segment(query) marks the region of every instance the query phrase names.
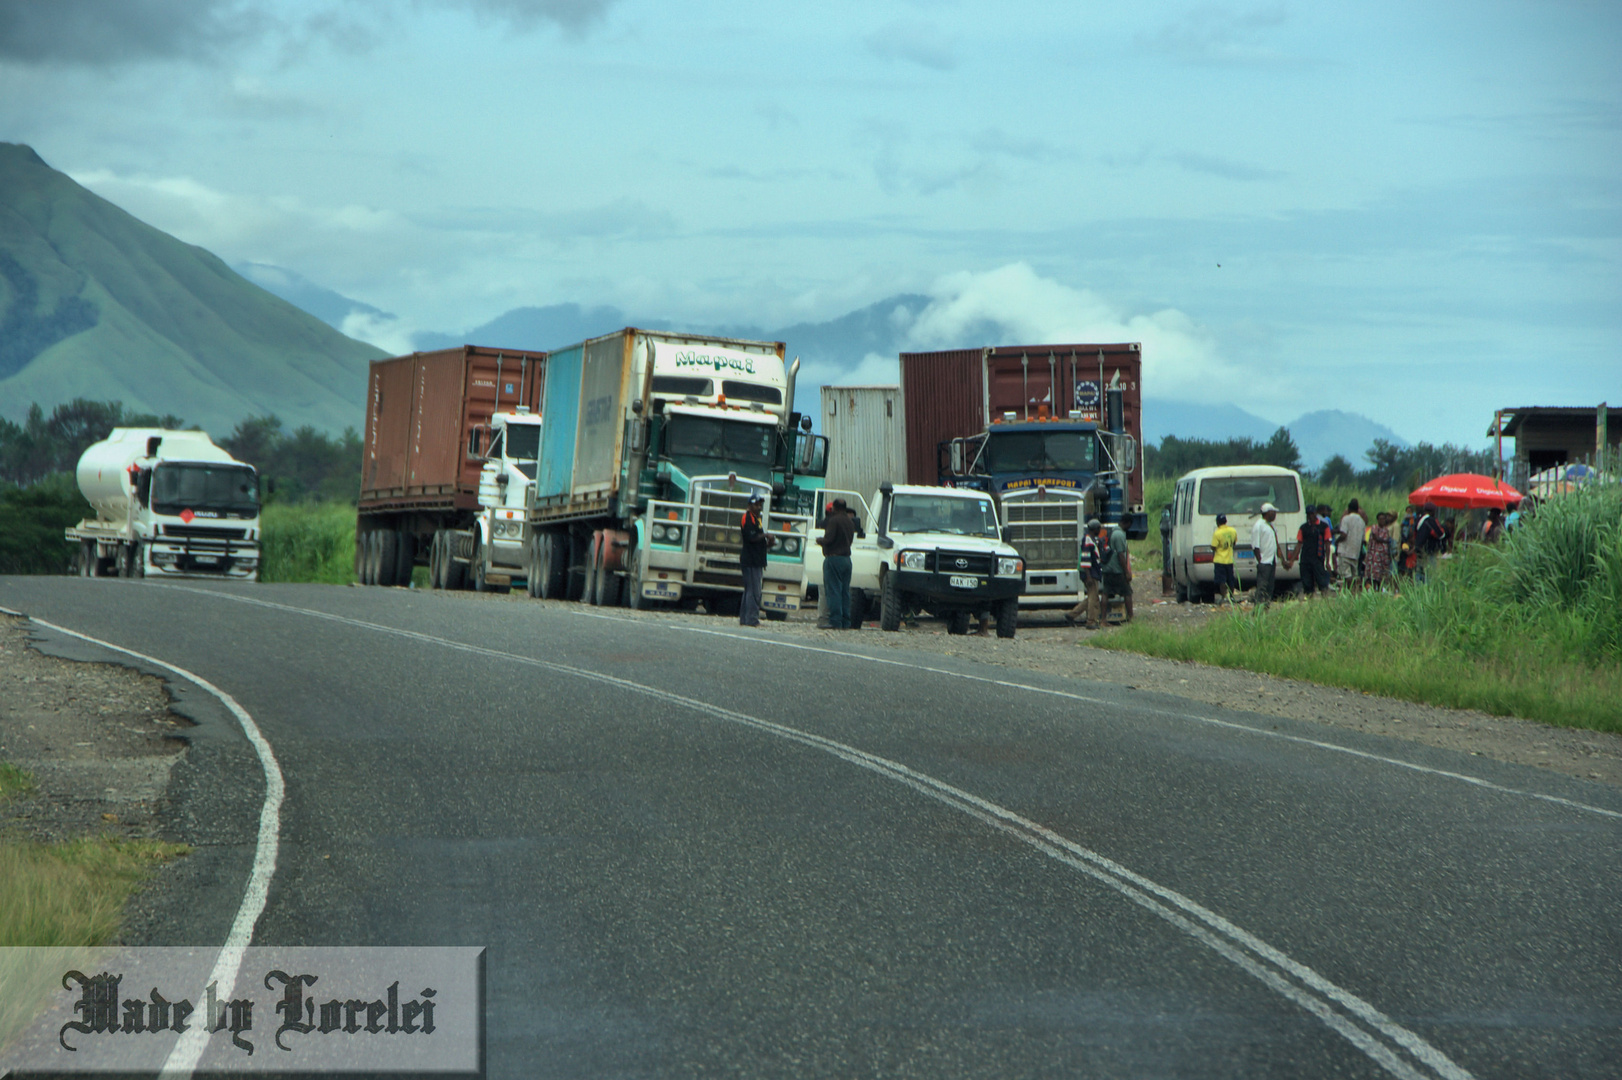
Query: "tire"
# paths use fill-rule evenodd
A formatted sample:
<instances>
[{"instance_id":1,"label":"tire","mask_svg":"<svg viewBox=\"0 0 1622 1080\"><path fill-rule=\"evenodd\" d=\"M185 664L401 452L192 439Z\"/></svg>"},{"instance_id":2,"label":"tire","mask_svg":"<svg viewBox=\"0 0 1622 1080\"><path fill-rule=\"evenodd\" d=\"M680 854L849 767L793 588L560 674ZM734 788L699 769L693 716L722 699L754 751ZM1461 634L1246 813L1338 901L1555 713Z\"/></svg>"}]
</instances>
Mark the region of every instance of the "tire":
<instances>
[{"instance_id":1,"label":"tire","mask_svg":"<svg viewBox=\"0 0 1622 1080\"><path fill-rule=\"evenodd\" d=\"M129 544L120 544L115 558L118 577L127 579L135 576L135 568L136 548Z\"/></svg>"},{"instance_id":2,"label":"tire","mask_svg":"<svg viewBox=\"0 0 1622 1080\"><path fill-rule=\"evenodd\" d=\"M1180 581L1176 581L1174 586L1175 596L1176 603L1188 603L1190 598L1187 585Z\"/></svg>"},{"instance_id":3,"label":"tire","mask_svg":"<svg viewBox=\"0 0 1622 1080\"><path fill-rule=\"evenodd\" d=\"M1011 639L1015 637L1017 626L1019 610L1019 599L1016 595L1004 599L998 602L994 610L997 624L997 634L998 638Z\"/></svg>"},{"instance_id":4,"label":"tire","mask_svg":"<svg viewBox=\"0 0 1622 1080\"><path fill-rule=\"evenodd\" d=\"M880 588L881 593L879 622L881 630L892 632L899 631L902 620L902 599L895 573L886 572L881 579Z\"/></svg>"},{"instance_id":5,"label":"tire","mask_svg":"<svg viewBox=\"0 0 1622 1080\"><path fill-rule=\"evenodd\" d=\"M446 530L443 559L443 574L444 588L457 591L465 589L467 585L467 565L455 562L454 555L457 536L453 530Z\"/></svg>"},{"instance_id":6,"label":"tire","mask_svg":"<svg viewBox=\"0 0 1622 1080\"><path fill-rule=\"evenodd\" d=\"M866 590L862 589L852 589L849 591L850 619L852 628L858 628L872 616L870 610L872 603Z\"/></svg>"},{"instance_id":7,"label":"tire","mask_svg":"<svg viewBox=\"0 0 1622 1080\"><path fill-rule=\"evenodd\" d=\"M81 541L77 567L79 576L87 578L94 576L96 554L94 541Z\"/></svg>"},{"instance_id":8,"label":"tire","mask_svg":"<svg viewBox=\"0 0 1622 1080\"><path fill-rule=\"evenodd\" d=\"M541 585L542 549L545 543L545 535L537 530L532 530L527 551L528 555L526 575L526 593L532 598L541 598Z\"/></svg>"},{"instance_id":9,"label":"tire","mask_svg":"<svg viewBox=\"0 0 1622 1080\"><path fill-rule=\"evenodd\" d=\"M443 588L444 577L442 561L444 550L444 530L436 530L431 541L429 557L429 585L431 590L438 590Z\"/></svg>"},{"instance_id":10,"label":"tire","mask_svg":"<svg viewBox=\"0 0 1622 1080\"><path fill-rule=\"evenodd\" d=\"M788 616L786 612L775 610L763 610L762 614L765 619L769 621L780 622L786 621Z\"/></svg>"},{"instance_id":11,"label":"tire","mask_svg":"<svg viewBox=\"0 0 1622 1080\"><path fill-rule=\"evenodd\" d=\"M599 586L599 568L601 532L596 530L591 537L585 562L581 599L589 606L596 606L600 605Z\"/></svg>"},{"instance_id":12,"label":"tire","mask_svg":"<svg viewBox=\"0 0 1622 1080\"><path fill-rule=\"evenodd\" d=\"M650 602L642 596L639 560L633 555L628 564L626 577L623 584L625 606L633 610L644 610L650 606Z\"/></svg>"},{"instance_id":13,"label":"tire","mask_svg":"<svg viewBox=\"0 0 1622 1080\"><path fill-rule=\"evenodd\" d=\"M964 611L950 613L947 620L947 634L958 636L967 635L970 629L971 619L971 613Z\"/></svg>"},{"instance_id":14,"label":"tire","mask_svg":"<svg viewBox=\"0 0 1622 1080\"><path fill-rule=\"evenodd\" d=\"M539 582L537 596L542 599L562 599L565 582L566 568L566 539L555 532L540 533L539 548L540 560L538 574Z\"/></svg>"},{"instance_id":15,"label":"tire","mask_svg":"<svg viewBox=\"0 0 1622 1080\"><path fill-rule=\"evenodd\" d=\"M573 601L583 600L585 593L586 561L589 550L589 536L582 536L571 531L560 537L561 548L568 553L563 565L564 585L561 598Z\"/></svg>"},{"instance_id":16,"label":"tire","mask_svg":"<svg viewBox=\"0 0 1622 1080\"><path fill-rule=\"evenodd\" d=\"M374 534L377 552L374 584L384 587L394 586L396 582L397 565L399 558L399 534L392 530L382 530Z\"/></svg>"},{"instance_id":17,"label":"tire","mask_svg":"<svg viewBox=\"0 0 1622 1080\"><path fill-rule=\"evenodd\" d=\"M473 590L479 593L486 593L492 591L486 577L483 546L475 537L471 563Z\"/></svg>"},{"instance_id":18,"label":"tire","mask_svg":"<svg viewBox=\"0 0 1622 1080\"><path fill-rule=\"evenodd\" d=\"M362 535L360 543L360 551L359 568L357 576L362 586L372 586L376 584L376 544L377 536L375 532L368 531Z\"/></svg>"},{"instance_id":19,"label":"tire","mask_svg":"<svg viewBox=\"0 0 1622 1080\"><path fill-rule=\"evenodd\" d=\"M416 538L413 532L403 528L397 535L398 549L395 578L397 584L401 587L411 587L416 561Z\"/></svg>"}]
</instances>

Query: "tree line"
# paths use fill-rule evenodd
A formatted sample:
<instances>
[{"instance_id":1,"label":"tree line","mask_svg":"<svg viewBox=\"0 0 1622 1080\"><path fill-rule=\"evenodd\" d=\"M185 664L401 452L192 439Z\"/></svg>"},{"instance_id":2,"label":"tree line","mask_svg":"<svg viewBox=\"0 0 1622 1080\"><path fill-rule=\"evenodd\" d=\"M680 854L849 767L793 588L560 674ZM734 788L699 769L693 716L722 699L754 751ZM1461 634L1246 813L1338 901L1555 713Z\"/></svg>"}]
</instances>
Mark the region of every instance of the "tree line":
<instances>
[{"instance_id":1,"label":"tree line","mask_svg":"<svg viewBox=\"0 0 1622 1080\"><path fill-rule=\"evenodd\" d=\"M1446 443L1439 445L1422 442L1406 447L1378 438L1364 454L1367 465L1361 469L1339 453L1329 458L1319 469L1305 472L1308 478L1323 486L1353 486L1382 491L1408 491L1437 476L1452 473L1492 474L1495 463L1492 453ZM1246 437L1216 440L1167 436L1157 445L1144 446L1145 472L1150 477L1176 478L1195 468L1249 464L1271 465L1302 471L1300 453L1289 431L1282 426L1263 442Z\"/></svg>"},{"instance_id":2,"label":"tree line","mask_svg":"<svg viewBox=\"0 0 1622 1080\"><path fill-rule=\"evenodd\" d=\"M307 424L289 432L277 416L268 415L241 420L229 435L214 441L237 459L253 465L261 477L262 496L266 502L284 502L356 500L360 480L362 439L352 427L336 438ZM21 424L0 418L0 482L25 489L57 474L73 474L81 454L91 445L107 437L115 427L149 427L176 430L202 430L178 417L127 411L121 401L98 402L80 398L57 406L48 418L36 403Z\"/></svg>"}]
</instances>

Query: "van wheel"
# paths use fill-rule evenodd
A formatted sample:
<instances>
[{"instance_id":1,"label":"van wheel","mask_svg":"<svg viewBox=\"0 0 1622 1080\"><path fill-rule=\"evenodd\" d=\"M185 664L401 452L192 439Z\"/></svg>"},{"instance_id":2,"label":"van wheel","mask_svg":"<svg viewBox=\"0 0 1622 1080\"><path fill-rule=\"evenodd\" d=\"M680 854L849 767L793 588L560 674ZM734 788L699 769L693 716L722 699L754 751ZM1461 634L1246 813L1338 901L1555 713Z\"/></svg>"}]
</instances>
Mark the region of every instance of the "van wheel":
<instances>
[{"instance_id":1,"label":"van wheel","mask_svg":"<svg viewBox=\"0 0 1622 1080\"><path fill-rule=\"evenodd\" d=\"M880 628L885 631L895 632L899 630L902 622L902 598L895 573L886 572L881 579L880 590L881 594L880 609Z\"/></svg>"},{"instance_id":2,"label":"van wheel","mask_svg":"<svg viewBox=\"0 0 1622 1080\"><path fill-rule=\"evenodd\" d=\"M947 634L960 636L969 634L971 622L970 612L960 611L951 613L947 620Z\"/></svg>"},{"instance_id":3,"label":"van wheel","mask_svg":"<svg viewBox=\"0 0 1622 1080\"><path fill-rule=\"evenodd\" d=\"M994 610L997 626L997 634L998 638L1014 639L1017 627L1019 608L1019 596L1012 596L998 602Z\"/></svg>"}]
</instances>

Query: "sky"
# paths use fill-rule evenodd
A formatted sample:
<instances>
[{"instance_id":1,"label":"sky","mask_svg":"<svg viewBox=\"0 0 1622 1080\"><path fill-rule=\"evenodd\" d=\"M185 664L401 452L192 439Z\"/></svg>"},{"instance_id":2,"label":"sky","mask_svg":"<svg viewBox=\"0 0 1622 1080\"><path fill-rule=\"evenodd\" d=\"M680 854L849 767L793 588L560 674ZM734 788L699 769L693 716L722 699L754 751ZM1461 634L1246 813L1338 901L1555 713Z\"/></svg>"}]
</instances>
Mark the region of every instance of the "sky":
<instances>
[{"instance_id":1,"label":"sky","mask_svg":"<svg viewBox=\"0 0 1622 1080\"><path fill-rule=\"evenodd\" d=\"M272 263L394 315L350 328L392 352L421 329L460 333L517 306L577 302L683 321L778 326L828 319L904 291L934 298L906 331L910 347L932 348L1049 341L1144 341L1145 395L1187 402L1232 403L1278 422L1323 407L1363 413L1410 439L1480 444L1495 407L1622 402L1622 6L1607 2L1147 4L834 0L818 4L622 0L0 0L0 140L31 144L48 163L149 223L236 263ZM893 357L850 357L840 381L893 378Z\"/></svg>"}]
</instances>

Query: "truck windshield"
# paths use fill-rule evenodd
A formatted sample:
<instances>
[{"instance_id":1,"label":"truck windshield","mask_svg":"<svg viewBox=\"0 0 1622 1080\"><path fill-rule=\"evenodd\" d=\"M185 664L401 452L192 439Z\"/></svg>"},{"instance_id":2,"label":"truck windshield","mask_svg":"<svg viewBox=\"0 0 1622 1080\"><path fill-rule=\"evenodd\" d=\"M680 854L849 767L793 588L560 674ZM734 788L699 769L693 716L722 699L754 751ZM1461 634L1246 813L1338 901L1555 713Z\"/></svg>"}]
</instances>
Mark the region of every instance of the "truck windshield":
<instances>
[{"instance_id":1,"label":"truck windshield","mask_svg":"<svg viewBox=\"0 0 1622 1080\"><path fill-rule=\"evenodd\" d=\"M993 432L988 439L985 453L987 470L994 473L1019 472L1033 470L1077 471L1095 471L1097 437L1093 432L1057 431L1020 431L999 433Z\"/></svg>"},{"instance_id":2,"label":"truck windshield","mask_svg":"<svg viewBox=\"0 0 1622 1080\"><path fill-rule=\"evenodd\" d=\"M533 461L537 459L541 426L532 423L520 424L509 424L505 425L505 454L510 459L520 461Z\"/></svg>"},{"instance_id":3,"label":"truck windshield","mask_svg":"<svg viewBox=\"0 0 1622 1080\"><path fill-rule=\"evenodd\" d=\"M671 418L667 428L666 453L671 456L701 457L749 465L770 465L774 458L775 427L765 424L724 420L678 414Z\"/></svg>"},{"instance_id":4,"label":"truck windshield","mask_svg":"<svg viewBox=\"0 0 1622 1080\"><path fill-rule=\"evenodd\" d=\"M915 494L897 494L893 499L889 514L888 531L897 533L940 532L964 535L995 537L999 535L995 513L990 500Z\"/></svg>"},{"instance_id":5,"label":"truck windshield","mask_svg":"<svg viewBox=\"0 0 1622 1080\"><path fill-rule=\"evenodd\" d=\"M178 514L185 510L251 516L258 513L259 505L257 477L253 469L239 465L165 462L157 465L153 472L150 506L158 514Z\"/></svg>"},{"instance_id":6,"label":"truck windshield","mask_svg":"<svg viewBox=\"0 0 1622 1080\"><path fill-rule=\"evenodd\" d=\"M1282 513L1293 513L1301 510L1295 478L1288 475L1217 478L1206 478L1199 483L1198 511L1201 515L1212 516L1218 514L1259 514L1263 503L1271 503Z\"/></svg>"}]
</instances>

